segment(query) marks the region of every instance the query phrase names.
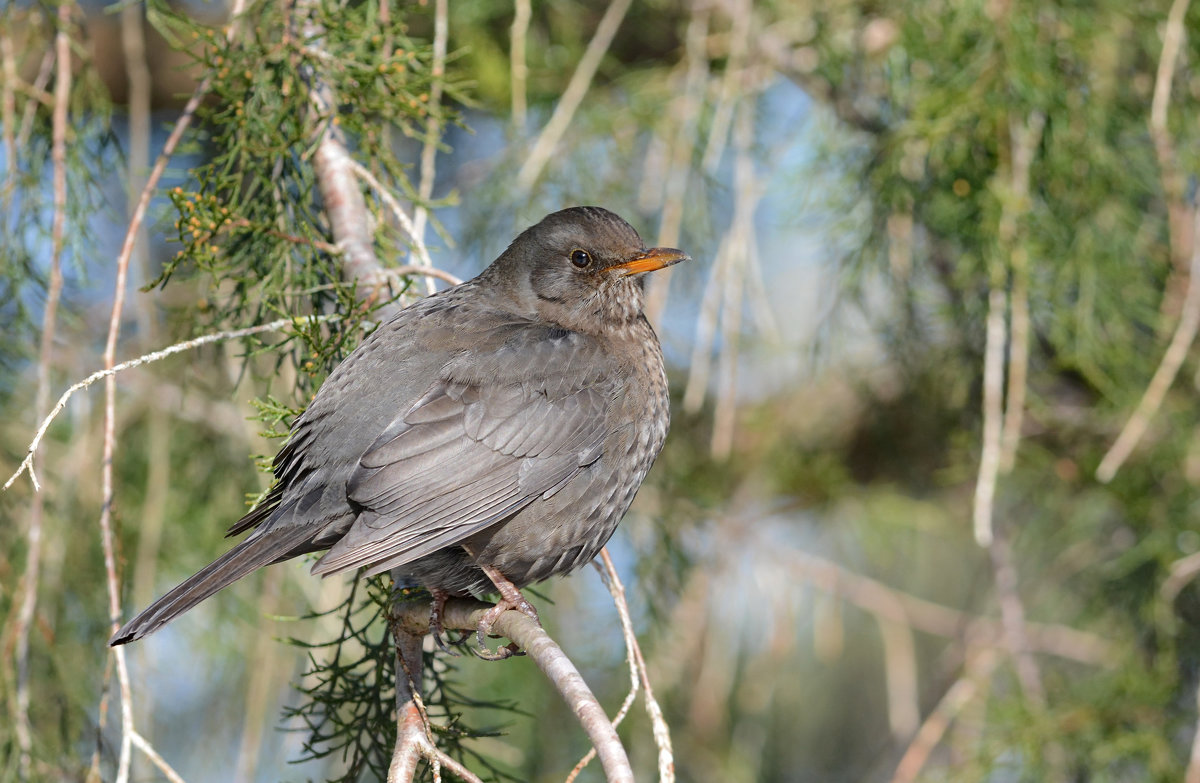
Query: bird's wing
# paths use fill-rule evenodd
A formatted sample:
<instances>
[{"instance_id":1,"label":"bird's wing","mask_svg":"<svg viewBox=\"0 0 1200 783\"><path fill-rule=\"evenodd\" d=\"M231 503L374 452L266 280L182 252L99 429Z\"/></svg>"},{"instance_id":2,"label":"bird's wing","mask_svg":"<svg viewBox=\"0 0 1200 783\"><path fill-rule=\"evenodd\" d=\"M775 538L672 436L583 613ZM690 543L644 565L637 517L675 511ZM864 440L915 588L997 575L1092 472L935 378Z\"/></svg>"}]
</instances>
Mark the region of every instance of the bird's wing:
<instances>
[{"instance_id":1,"label":"bird's wing","mask_svg":"<svg viewBox=\"0 0 1200 783\"><path fill-rule=\"evenodd\" d=\"M603 369L603 355L589 337L543 328L521 340L507 340L494 351L449 362L440 377L415 404L395 419L360 459L346 486L350 503L361 510L355 523L313 568L315 574L383 564L394 567L440 550L508 517L540 497L550 497L582 469L600 458L615 386Z\"/></svg>"}]
</instances>

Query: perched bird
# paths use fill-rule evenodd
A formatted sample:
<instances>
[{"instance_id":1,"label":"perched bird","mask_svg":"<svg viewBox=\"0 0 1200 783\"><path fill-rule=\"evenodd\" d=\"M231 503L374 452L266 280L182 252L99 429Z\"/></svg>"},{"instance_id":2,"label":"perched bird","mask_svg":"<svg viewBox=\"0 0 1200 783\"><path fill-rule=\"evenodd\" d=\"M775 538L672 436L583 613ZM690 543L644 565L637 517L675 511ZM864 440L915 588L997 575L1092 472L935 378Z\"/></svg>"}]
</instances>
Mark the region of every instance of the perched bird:
<instances>
[{"instance_id":1,"label":"perched bird","mask_svg":"<svg viewBox=\"0 0 1200 783\"><path fill-rule=\"evenodd\" d=\"M325 549L311 572L322 575L363 568L368 575L392 569L429 590L435 601L430 625L441 645L441 611L447 597L499 593L500 599L478 628L479 643L501 612L512 607L537 616L518 588L589 563L610 538L662 447L669 425L668 391L660 345L644 314L641 275L687 259L684 252L668 248L647 249L636 231L618 215L598 207L575 207L551 214L521 234L480 276L414 303L377 328L327 378L274 460L275 483L263 502L230 528L229 535L253 531L231 550L153 603L114 634L111 646L140 639L256 568Z\"/></svg>"}]
</instances>

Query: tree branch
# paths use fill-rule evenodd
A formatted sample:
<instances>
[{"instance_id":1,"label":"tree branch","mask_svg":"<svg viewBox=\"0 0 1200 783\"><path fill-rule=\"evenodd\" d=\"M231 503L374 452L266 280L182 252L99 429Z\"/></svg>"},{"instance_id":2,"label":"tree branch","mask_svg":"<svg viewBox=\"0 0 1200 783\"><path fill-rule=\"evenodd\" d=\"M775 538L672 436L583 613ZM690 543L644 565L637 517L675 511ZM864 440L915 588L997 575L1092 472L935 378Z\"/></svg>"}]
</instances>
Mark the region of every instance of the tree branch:
<instances>
[{"instance_id":1,"label":"tree branch","mask_svg":"<svg viewBox=\"0 0 1200 783\"><path fill-rule=\"evenodd\" d=\"M164 359L172 355L208 344L278 330L301 321L313 321L320 322L340 320L338 313L304 318L287 318L246 328L206 335L182 342L93 373L70 387L61 395L56 404L42 421L27 449L26 455L17 469L6 481L1 489L7 490L21 474L28 471L35 490L40 490L40 485L33 471L33 458L51 424L64 408L71 396L99 381L131 368Z\"/></svg>"},{"instance_id":2,"label":"tree branch","mask_svg":"<svg viewBox=\"0 0 1200 783\"><path fill-rule=\"evenodd\" d=\"M1096 469L1096 477L1102 484L1111 481L1144 434L1173 382L1200 328L1200 243L1193 243L1190 274L1182 313L1166 352L1134 412ZM1200 230L1200 208L1196 209L1193 219L1193 233Z\"/></svg>"},{"instance_id":3,"label":"tree branch","mask_svg":"<svg viewBox=\"0 0 1200 783\"><path fill-rule=\"evenodd\" d=\"M633 779L632 768L612 723L574 665L558 645L535 620L519 612L510 609L499 616L493 627L496 633L518 644L545 675L574 713L597 751L608 781L612 783L631 783ZM475 600L453 599L446 604L443 620L445 629L474 630L490 605ZM429 604L422 602L406 603L396 609L395 620L406 632L423 635L428 632Z\"/></svg>"},{"instance_id":4,"label":"tree branch","mask_svg":"<svg viewBox=\"0 0 1200 783\"><path fill-rule=\"evenodd\" d=\"M528 193L539 177L565 133L590 86L591 82L623 19L633 0L614 0L608 6L556 107L550 119L542 131L518 173L516 181L517 191Z\"/></svg>"}]
</instances>

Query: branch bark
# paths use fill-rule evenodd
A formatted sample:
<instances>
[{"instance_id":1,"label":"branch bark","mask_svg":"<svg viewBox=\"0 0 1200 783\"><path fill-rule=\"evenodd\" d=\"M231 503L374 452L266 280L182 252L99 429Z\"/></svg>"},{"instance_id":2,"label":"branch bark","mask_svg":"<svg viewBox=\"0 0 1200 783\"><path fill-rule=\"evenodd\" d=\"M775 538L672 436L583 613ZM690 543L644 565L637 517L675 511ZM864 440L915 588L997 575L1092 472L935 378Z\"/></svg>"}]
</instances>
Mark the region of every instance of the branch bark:
<instances>
[{"instance_id":1,"label":"branch bark","mask_svg":"<svg viewBox=\"0 0 1200 783\"><path fill-rule=\"evenodd\" d=\"M558 645L535 620L519 612L511 610L500 615L493 627L496 633L518 644L545 675L571 709L596 749L609 783L630 783L634 780L631 765L612 723L572 662ZM445 629L474 630L490 605L475 600L453 599L446 604L443 620ZM429 605L422 601L397 607L394 620L405 632L422 636L428 632Z\"/></svg>"}]
</instances>

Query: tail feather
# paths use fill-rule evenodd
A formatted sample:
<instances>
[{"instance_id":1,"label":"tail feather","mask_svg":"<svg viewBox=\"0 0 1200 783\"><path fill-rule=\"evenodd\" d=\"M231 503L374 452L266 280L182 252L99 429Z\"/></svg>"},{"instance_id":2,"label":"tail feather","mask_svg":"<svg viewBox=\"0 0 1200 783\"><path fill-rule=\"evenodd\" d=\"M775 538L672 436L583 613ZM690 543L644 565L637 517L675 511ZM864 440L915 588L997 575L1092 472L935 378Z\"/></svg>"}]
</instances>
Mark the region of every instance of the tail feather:
<instances>
[{"instance_id":1,"label":"tail feather","mask_svg":"<svg viewBox=\"0 0 1200 783\"><path fill-rule=\"evenodd\" d=\"M110 647L134 641L152 633L176 617L192 608L215 593L258 568L304 551L303 546L311 537L311 530L304 526L297 526L282 530L274 530L262 535L251 536L161 597L123 626L109 641Z\"/></svg>"}]
</instances>

